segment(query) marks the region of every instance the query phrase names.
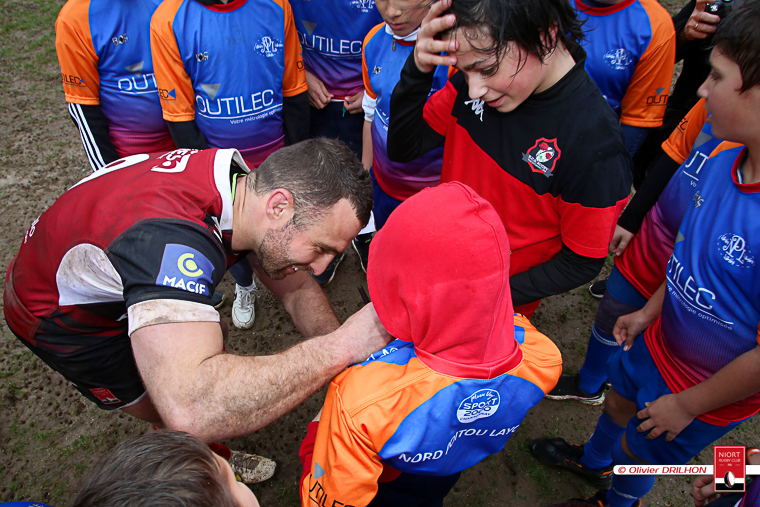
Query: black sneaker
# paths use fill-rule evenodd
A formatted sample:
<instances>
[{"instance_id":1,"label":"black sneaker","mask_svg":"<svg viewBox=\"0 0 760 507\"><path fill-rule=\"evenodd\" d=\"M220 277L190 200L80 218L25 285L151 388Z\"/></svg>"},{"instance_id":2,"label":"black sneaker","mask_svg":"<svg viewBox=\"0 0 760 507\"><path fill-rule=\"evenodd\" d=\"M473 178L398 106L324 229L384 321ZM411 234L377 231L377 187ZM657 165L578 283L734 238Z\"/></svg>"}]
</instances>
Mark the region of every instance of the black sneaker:
<instances>
[{"instance_id":1,"label":"black sneaker","mask_svg":"<svg viewBox=\"0 0 760 507\"><path fill-rule=\"evenodd\" d=\"M325 287L330 284L334 277L338 267L344 258L345 256L345 252L334 257L323 273L319 275L312 275L321 287Z\"/></svg>"},{"instance_id":2,"label":"black sneaker","mask_svg":"<svg viewBox=\"0 0 760 507\"><path fill-rule=\"evenodd\" d=\"M359 256L362 270L367 273L368 260L369 254L370 243L375 233L359 234L352 242L353 247Z\"/></svg>"},{"instance_id":3,"label":"black sneaker","mask_svg":"<svg viewBox=\"0 0 760 507\"><path fill-rule=\"evenodd\" d=\"M529 447L536 458L543 464L549 466L556 466L568 469L582 476L590 483L596 487L603 489L610 489L613 477L612 466L597 470L591 469L584 465L580 461L584 453L584 445L569 444L562 438L544 438L531 441Z\"/></svg>"},{"instance_id":4,"label":"black sneaker","mask_svg":"<svg viewBox=\"0 0 760 507\"><path fill-rule=\"evenodd\" d=\"M607 490L600 490L590 497L584 498L576 498L559 504L555 504L548 507L585 507L589 506L600 507L608 507L609 505L606 499ZM632 507L641 507L641 500L638 498Z\"/></svg>"},{"instance_id":5,"label":"black sneaker","mask_svg":"<svg viewBox=\"0 0 760 507\"><path fill-rule=\"evenodd\" d=\"M556 400L565 400L569 399L576 400L588 405L599 405L603 403L605 396L605 384L595 393L591 394L587 393L579 388L580 378L579 374L572 375L566 374L561 376L557 384L551 392L546 395L546 398Z\"/></svg>"},{"instance_id":6,"label":"black sneaker","mask_svg":"<svg viewBox=\"0 0 760 507\"><path fill-rule=\"evenodd\" d=\"M212 304L214 308L218 310L222 307L225 300L225 295L221 292L219 291L215 291L212 296Z\"/></svg>"},{"instance_id":7,"label":"black sneaker","mask_svg":"<svg viewBox=\"0 0 760 507\"><path fill-rule=\"evenodd\" d=\"M604 294L606 290L607 283L607 279L603 279L605 280L600 280L595 282L589 286L589 291L591 295L595 298L599 299L603 298Z\"/></svg>"}]
</instances>

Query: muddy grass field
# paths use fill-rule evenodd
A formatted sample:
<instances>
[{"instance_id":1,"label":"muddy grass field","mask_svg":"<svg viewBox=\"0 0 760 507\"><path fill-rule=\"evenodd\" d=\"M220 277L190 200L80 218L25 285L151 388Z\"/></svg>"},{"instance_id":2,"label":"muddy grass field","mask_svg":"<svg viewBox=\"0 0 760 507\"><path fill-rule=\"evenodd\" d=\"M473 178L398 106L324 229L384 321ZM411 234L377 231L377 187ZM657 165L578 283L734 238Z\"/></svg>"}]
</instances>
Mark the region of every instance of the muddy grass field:
<instances>
[{"instance_id":1,"label":"muddy grass field","mask_svg":"<svg viewBox=\"0 0 760 507\"><path fill-rule=\"evenodd\" d=\"M90 172L81 144L65 107L54 46L54 22L63 0L0 0L3 19L0 23L0 187L0 270L4 274L30 223L70 186ZM62 377L49 369L17 341L0 318L0 501L41 501L57 507L68 505L85 473L123 438L151 431L149 426L121 413L100 411L84 400ZM525 442L541 436L560 436L581 444L592 432L601 409L573 403L544 400L532 410L504 450L465 472L446 501L447 506L497 506L534 507L593 493L594 489L568 472L544 468L530 456ZM298 505L297 481L302 470L296 454L307 425L320 407L325 393L321 390L283 418L256 433L224 442L232 448L275 458L279 468L272 479L252 488L264 507ZM557 343L563 354L567 373L580 369L597 303L584 288L543 301L532 322ZM229 305L220 312L232 329L226 349L240 354L273 354L301 340L282 306L267 292L257 302L257 318L254 330L242 332L232 328ZM342 321L361 307L356 285L367 283L355 253L351 250L326 293ZM659 478L645 505L690 506L690 482L687 478ZM757 420L750 421L719 443L760 445ZM710 448L695 459L697 463L712 464L712 452ZM230 297L235 289L229 275L221 287Z\"/></svg>"}]
</instances>

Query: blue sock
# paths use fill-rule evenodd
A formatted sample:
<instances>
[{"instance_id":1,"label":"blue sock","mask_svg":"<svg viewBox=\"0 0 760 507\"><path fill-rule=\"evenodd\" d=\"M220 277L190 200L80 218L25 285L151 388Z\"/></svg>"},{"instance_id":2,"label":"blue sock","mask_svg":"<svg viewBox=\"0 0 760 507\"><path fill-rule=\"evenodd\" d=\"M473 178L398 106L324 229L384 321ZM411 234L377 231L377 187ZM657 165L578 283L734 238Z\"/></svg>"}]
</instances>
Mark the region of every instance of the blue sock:
<instances>
[{"instance_id":1,"label":"blue sock","mask_svg":"<svg viewBox=\"0 0 760 507\"><path fill-rule=\"evenodd\" d=\"M615 475L613 478L612 486L606 495L606 499L610 507L631 507L640 498L646 495L653 487L655 480L655 475ZM612 450L613 461L615 465L642 465L627 455L623 450L619 440Z\"/></svg>"},{"instance_id":2,"label":"blue sock","mask_svg":"<svg viewBox=\"0 0 760 507\"><path fill-rule=\"evenodd\" d=\"M619 348L619 347L614 337L602 332L594 322L584 364L580 372L580 389L590 394L598 392L602 385L607 379L607 363L609 359Z\"/></svg>"},{"instance_id":3,"label":"blue sock","mask_svg":"<svg viewBox=\"0 0 760 507\"><path fill-rule=\"evenodd\" d=\"M589 440L584 447L584 454L580 461L584 465L593 470L597 470L608 467L612 463L613 459L611 454L613 447L620 439L625 431L625 428L620 426L613 422L606 412L603 412L598 421L596 429Z\"/></svg>"}]
</instances>

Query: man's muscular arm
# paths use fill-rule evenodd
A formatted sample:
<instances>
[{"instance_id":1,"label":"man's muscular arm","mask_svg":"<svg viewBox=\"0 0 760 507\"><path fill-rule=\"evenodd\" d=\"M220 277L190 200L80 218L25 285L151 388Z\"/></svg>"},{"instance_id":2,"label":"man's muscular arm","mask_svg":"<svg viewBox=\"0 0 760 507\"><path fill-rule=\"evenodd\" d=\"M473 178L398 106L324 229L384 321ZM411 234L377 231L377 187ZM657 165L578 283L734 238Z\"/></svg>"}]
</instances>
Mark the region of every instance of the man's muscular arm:
<instances>
[{"instance_id":1,"label":"man's muscular arm","mask_svg":"<svg viewBox=\"0 0 760 507\"><path fill-rule=\"evenodd\" d=\"M243 356L224 353L221 330L217 323L203 322L161 324L140 328L132 333L131 338L135 359L147 391L167 427L188 432L205 441L213 441L250 433L268 424L296 406L350 364L363 360L371 353L384 347L390 340L370 304L353 316L340 328L333 333L308 340L276 355L264 356Z\"/></svg>"}]
</instances>

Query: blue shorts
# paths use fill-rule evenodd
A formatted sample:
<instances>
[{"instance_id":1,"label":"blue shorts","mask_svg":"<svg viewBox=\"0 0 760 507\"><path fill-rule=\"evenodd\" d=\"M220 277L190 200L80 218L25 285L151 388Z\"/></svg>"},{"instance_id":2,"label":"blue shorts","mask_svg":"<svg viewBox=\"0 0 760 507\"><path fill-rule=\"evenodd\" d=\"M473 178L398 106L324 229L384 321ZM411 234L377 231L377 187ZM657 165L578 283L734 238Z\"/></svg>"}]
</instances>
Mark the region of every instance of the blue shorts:
<instances>
[{"instance_id":1,"label":"blue shorts","mask_svg":"<svg viewBox=\"0 0 760 507\"><path fill-rule=\"evenodd\" d=\"M679 465L687 463L706 447L723 436L744 421L738 421L724 427L711 424L695 419L671 442L665 441L666 433L653 440L645 439L648 432L638 433L637 428L643 421L634 416L628 423L625 434L628 445L632 453L637 457L652 464L669 465ZM638 410L644 409L646 404L672 392L665 382L652 358L642 333L636 338L632 347L625 353L621 347L608 361L608 378L613 388L625 399L635 402Z\"/></svg>"},{"instance_id":2,"label":"blue shorts","mask_svg":"<svg viewBox=\"0 0 760 507\"><path fill-rule=\"evenodd\" d=\"M607 290L612 297L618 301L633 307L641 308L647 303L648 299L641 294L620 272L614 265L607 280Z\"/></svg>"}]
</instances>

